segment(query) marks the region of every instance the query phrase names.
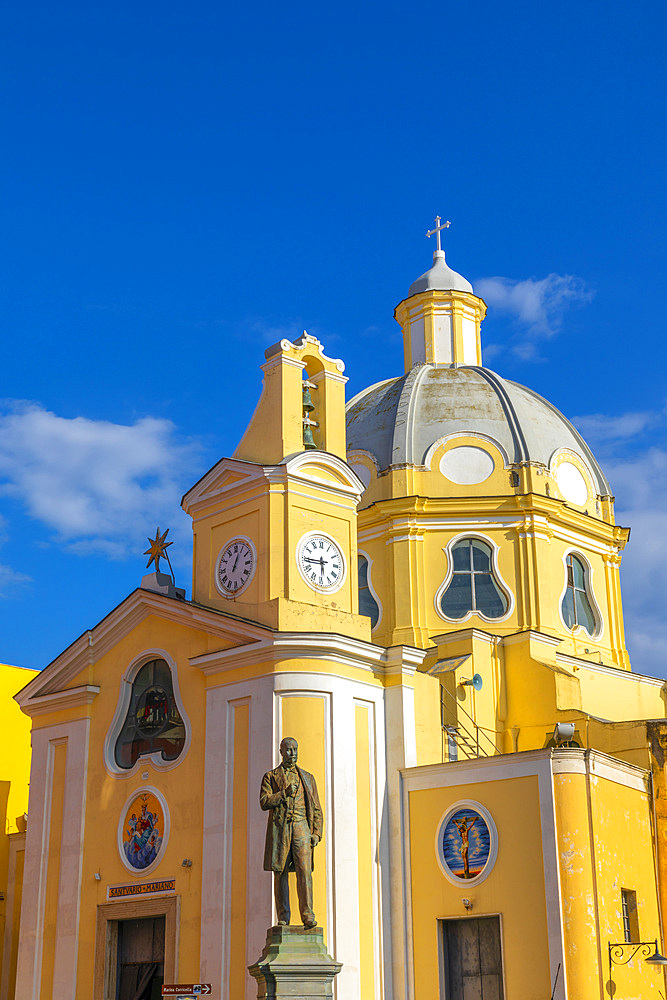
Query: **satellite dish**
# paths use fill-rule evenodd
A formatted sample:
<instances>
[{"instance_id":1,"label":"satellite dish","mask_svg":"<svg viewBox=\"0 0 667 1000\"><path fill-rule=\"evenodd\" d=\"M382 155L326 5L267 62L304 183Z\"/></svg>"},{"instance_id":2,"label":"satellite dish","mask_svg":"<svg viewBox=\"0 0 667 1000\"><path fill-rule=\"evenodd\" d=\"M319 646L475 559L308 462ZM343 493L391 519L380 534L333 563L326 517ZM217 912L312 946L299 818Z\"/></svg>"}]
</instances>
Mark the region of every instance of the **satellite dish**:
<instances>
[{"instance_id":1,"label":"satellite dish","mask_svg":"<svg viewBox=\"0 0 667 1000\"><path fill-rule=\"evenodd\" d=\"M472 686L476 691L480 691L483 686L483 678L479 673L475 673L471 679L465 679L460 682L464 686Z\"/></svg>"}]
</instances>

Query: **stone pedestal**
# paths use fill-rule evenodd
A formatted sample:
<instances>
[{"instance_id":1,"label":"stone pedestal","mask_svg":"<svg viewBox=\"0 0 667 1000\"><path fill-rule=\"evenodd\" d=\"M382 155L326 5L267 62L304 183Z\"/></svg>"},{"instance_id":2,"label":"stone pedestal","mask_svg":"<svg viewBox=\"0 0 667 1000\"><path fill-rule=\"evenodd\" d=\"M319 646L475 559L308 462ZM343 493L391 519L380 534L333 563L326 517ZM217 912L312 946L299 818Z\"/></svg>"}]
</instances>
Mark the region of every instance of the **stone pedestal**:
<instances>
[{"instance_id":1,"label":"stone pedestal","mask_svg":"<svg viewBox=\"0 0 667 1000\"><path fill-rule=\"evenodd\" d=\"M146 575L142 578L141 589L149 590L182 600L185 600L185 590L180 588L176 588L170 575L162 573L156 572Z\"/></svg>"},{"instance_id":2,"label":"stone pedestal","mask_svg":"<svg viewBox=\"0 0 667 1000\"><path fill-rule=\"evenodd\" d=\"M328 954L323 938L323 928L317 927L307 929L294 924L294 926L274 926L268 930L266 944L261 956L255 964L249 967L249 972L258 982L258 1000L319 1000L333 997L333 979L342 968L342 964L334 961Z\"/></svg>"}]
</instances>

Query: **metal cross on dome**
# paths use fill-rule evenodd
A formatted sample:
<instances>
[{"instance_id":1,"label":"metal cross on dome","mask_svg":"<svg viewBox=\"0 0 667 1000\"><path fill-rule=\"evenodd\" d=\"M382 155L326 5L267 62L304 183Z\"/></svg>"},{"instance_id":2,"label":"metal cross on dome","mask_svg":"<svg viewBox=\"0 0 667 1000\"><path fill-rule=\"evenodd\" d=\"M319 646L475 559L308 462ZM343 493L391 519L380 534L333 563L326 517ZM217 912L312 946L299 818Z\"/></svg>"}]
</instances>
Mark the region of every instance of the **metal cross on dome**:
<instances>
[{"instance_id":1,"label":"metal cross on dome","mask_svg":"<svg viewBox=\"0 0 667 1000\"><path fill-rule=\"evenodd\" d=\"M441 224L441 217L437 216L435 220L435 228L427 232L426 236L430 237L435 234L437 239L437 251L441 251L441 238L440 234L442 230L449 228L451 224L449 220Z\"/></svg>"}]
</instances>

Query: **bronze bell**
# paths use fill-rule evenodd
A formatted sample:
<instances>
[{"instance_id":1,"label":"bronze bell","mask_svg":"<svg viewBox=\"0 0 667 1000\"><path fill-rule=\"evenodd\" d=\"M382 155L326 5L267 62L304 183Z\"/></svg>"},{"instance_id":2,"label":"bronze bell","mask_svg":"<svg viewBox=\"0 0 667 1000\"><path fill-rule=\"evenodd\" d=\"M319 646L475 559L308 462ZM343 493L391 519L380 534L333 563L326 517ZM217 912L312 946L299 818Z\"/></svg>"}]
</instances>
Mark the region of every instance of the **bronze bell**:
<instances>
[{"instance_id":1,"label":"bronze bell","mask_svg":"<svg viewBox=\"0 0 667 1000\"><path fill-rule=\"evenodd\" d=\"M312 430L311 423L304 421L303 426L303 437L304 449L307 450L317 449L317 446L314 440Z\"/></svg>"},{"instance_id":2,"label":"bronze bell","mask_svg":"<svg viewBox=\"0 0 667 1000\"><path fill-rule=\"evenodd\" d=\"M310 392L309 384L303 384L303 411L307 414L311 412L315 409Z\"/></svg>"}]
</instances>

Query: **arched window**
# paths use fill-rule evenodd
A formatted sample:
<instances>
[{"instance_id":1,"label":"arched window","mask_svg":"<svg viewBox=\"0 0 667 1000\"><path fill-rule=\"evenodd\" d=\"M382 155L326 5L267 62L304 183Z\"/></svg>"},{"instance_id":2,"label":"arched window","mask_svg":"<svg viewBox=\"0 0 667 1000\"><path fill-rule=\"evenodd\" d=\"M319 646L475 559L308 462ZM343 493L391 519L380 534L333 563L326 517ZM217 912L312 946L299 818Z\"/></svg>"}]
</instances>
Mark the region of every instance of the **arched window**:
<instances>
[{"instance_id":1,"label":"arched window","mask_svg":"<svg viewBox=\"0 0 667 1000\"><path fill-rule=\"evenodd\" d=\"M164 659L153 659L143 665L134 679L129 705L122 728L115 743L114 752L115 765L124 769L131 769L139 757L159 752L163 761L174 761L184 749L186 735L185 726L175 699L170 668Z\"/></svg>"},{"instance_id":2,"label":"arched window","mask_svg":"<svg viewBox=\"0 0 667 1000\"><path fill-rule=\"evenodd\" d=\"M566 559L566 573L567 583L561 606L562 617L569 629L575 629L581 626L591 637L597 632L597 625L596 618L588 592L587 570L582 561L575 554L569 553Z\"/></svg>"},{"instance_id":3,"label":"arched window","mask_svg":"<svg viewBox=\"0 0 667 1000\"><path fill-rule=\"evenodd\" d=\"M464 538L456 542L451 551L453 566L452 577L441 598L440 604L443 615L452 620L460 620L471 612L476 612L488 619L502 618L508 608L507 596L495 578L492 565L492 548L485 542L476 538Z\"/></svg>"},{"instance_id":4,"label":"arched window","mask_svg":"<svg viewBox=\"0 0 667 1000\"><path fill-rule=\"evenodd\" d=\"M379 619L380 610L377 602L370 589L368 578L369 565L368 560L364 556L358 555L358 580L359 602L359 614L369 617L371 620L371 627L374 628Z\"/></svg>"}]
</instances>

